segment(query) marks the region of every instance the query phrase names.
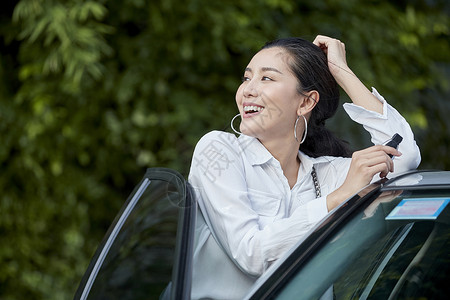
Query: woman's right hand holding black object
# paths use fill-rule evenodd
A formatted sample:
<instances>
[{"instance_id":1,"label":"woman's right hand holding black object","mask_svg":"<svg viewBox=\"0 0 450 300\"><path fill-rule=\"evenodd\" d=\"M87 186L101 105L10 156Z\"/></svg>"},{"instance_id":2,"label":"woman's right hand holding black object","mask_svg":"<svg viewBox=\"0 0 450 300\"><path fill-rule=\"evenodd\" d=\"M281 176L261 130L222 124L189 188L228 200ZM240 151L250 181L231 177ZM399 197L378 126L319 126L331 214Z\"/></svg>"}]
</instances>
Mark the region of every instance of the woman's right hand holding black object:
<instances>
[{"instance_id":1,"label":"woman's right hand holding black object","mask_svg":"<svg viewBox=\"0 0 450 300\"><path fill-rule=\"evenodd\" d=\"M337 206L350 197L369 184L373 179L376 174L380 174L381 178L386 177L388 173L394 171L394 166L393 161L388 155L401 156L400 152L394 148L382 145L378 145L354 152L348 173L344 182L339 188L327 196L327 205L328 211L330 211Z\"/></svg>"}]
</instances>

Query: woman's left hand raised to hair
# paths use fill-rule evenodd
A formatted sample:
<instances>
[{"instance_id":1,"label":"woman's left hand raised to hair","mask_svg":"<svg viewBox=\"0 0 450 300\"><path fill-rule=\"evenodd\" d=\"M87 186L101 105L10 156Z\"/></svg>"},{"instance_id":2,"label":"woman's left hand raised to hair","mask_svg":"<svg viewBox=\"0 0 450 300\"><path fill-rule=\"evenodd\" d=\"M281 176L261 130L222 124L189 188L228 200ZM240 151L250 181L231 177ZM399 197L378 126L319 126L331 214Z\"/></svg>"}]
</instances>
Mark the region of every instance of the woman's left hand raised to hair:
<instances>
[{"instance_id":1,"label":"woman's left hand raised to hair","mask_svg":"<svg viewBox=\"0 0 450 300\"><path fill-rule=\"evenodd\" d=\"M316 45L322 49L327 56L329 70L337 82L343 89L355 104L363 107L368 110L374 111L379 113L383 113L383 107L380 101L374 97L371 93L352 71L347 64L346 57L345 44L339 40L325 36L318 35L313 42Z\"/></svg>"},{"instance_id":2,"label":"woman's left hand raised to hair","mask_svg":"<svg viewBox=\"0 0 450 300\"><path fill-rule=\"evenodd\" d=\"M332 74L339 83L338 77L339 73L346 72L348 76L348 73L352 73L348 66L346 61L346 57L345 44L337 39L331 38L326 36L318 35L313 42L316 45L322 49L327 56L329 69Z\"/></svg>"}]
</instances>

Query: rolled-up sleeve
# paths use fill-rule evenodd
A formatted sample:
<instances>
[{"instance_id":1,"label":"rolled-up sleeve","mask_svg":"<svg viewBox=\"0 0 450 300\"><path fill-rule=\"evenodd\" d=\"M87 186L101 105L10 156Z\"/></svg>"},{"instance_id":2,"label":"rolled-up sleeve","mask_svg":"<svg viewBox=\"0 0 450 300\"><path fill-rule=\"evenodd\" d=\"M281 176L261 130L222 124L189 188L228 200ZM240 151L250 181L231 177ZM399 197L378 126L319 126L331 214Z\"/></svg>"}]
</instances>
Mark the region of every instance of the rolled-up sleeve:
<instances>
[{"instance_id":1,"label":"rolled-up sleeve","mask_svg":"<svg viewBox=\"0 0 450 300\"><path fill-rule=\"evenodd\" d=\"M373 144L382 144L391 138L396 133L400 134L403 138L403 139L398 148L402 155L394 159L394 173L396 174L417 168L420 163L421 159L420 151L414 138L414 135L409 124L399 112L395 108L388 104L386 100L373 88L372 94L383 104L383 114L368 110L352 103L348 103L344 104L344 108L351 119L360 124L370 133Z\"/></svg>"}]
</instances>

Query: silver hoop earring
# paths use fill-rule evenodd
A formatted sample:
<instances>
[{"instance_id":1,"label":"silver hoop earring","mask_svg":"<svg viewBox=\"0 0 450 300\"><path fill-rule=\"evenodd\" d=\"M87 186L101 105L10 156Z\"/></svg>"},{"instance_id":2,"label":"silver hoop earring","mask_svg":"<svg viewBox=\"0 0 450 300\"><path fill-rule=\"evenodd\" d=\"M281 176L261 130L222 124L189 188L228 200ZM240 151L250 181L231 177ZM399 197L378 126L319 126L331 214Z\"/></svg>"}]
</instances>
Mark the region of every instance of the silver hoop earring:
<instances>
[{"instance_id":1,"label":"silver hoop earring","mask_svg":"<svg viewBox=\"0 0 450 300\"><path fill-rule=\"evenodd\" d=\"M235 115L232 119L230 124L231 126L231 128L236 134L241 135L242 135L242 133L236 130L233 125L234 120L239 116L241 115L239 114Z\"/></svg>"},{"instance_id":2,"label":"silver hoop earring","mask_svg":"<svg viewBox=\"0 0 450 300\"><path fill-rule=\"evenodd\" d=\"M301 117L303 117L305 126L305 128L302 140L301 139L300 144L302 144L305 140L307 135L308 127L307 121L305 117L302 114ZM296 141L299 142L298 138L297 137L297 129L298 121L300 117L301 116L297 116L297 118L295 122L294 131L294 136Z\"/></svg>"}]
</instances>

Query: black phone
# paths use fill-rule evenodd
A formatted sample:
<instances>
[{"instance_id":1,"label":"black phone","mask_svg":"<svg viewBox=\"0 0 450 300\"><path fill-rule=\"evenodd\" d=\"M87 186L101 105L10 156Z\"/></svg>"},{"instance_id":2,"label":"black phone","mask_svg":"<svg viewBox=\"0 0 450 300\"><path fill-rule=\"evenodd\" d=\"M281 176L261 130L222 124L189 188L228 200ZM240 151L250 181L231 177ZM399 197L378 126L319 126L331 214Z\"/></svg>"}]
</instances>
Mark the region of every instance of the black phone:
<instances>
[{"instance_id":1,"label":"black phone","mask_svg":"<svg viewBox=\"0 0 450 300\"><path fill-rule=\"evenodd\" d=\"M403 137L397 133L395 133L392 138L385 142L383 145L389 146L394 148L397 149L399 144L400 144L403 139ZM393 157L390 153L389 156L389 157Z\"/></svg>"}]
</instances>

